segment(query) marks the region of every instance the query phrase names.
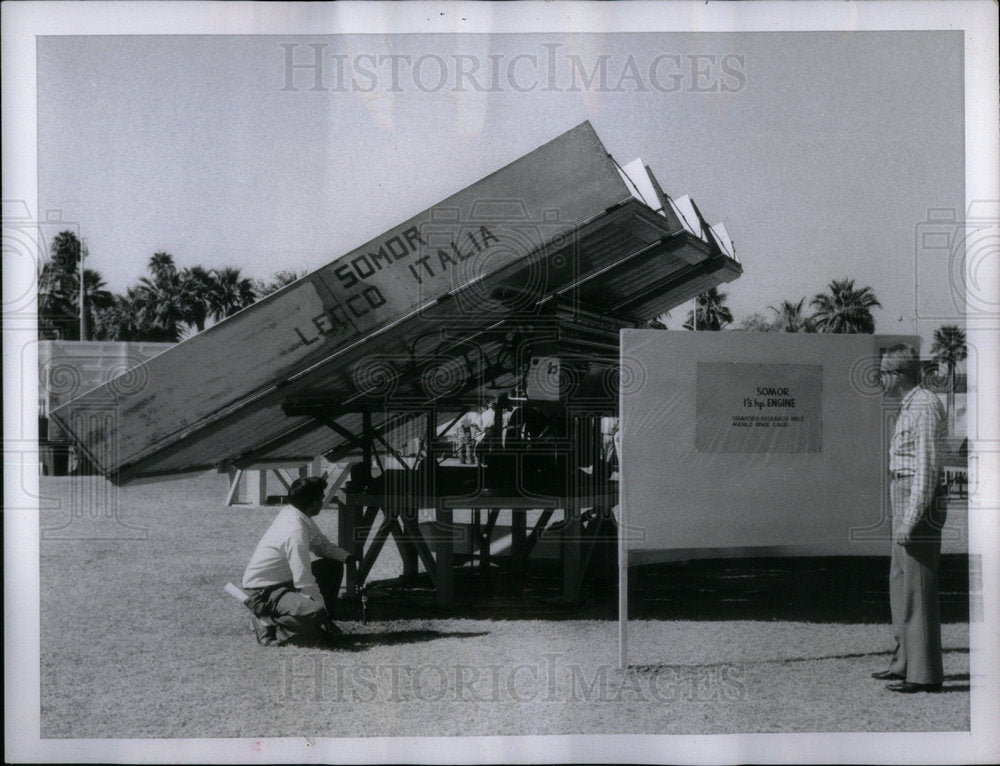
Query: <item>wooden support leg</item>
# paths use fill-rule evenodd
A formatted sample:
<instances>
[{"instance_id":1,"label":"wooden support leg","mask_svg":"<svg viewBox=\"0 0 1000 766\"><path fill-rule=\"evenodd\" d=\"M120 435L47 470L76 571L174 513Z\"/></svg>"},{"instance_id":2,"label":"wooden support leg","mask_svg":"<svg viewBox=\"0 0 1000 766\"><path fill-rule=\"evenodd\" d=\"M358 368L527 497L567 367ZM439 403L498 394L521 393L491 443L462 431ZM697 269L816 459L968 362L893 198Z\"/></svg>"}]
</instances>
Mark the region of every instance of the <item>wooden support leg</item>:
<instances>
[{"instance_id":1,"label":"wooden support leg","mask_svg":"<svg viewBox=\"0 0 1000 766\"><path fill-rule=\"evenodd\" d=\"M435 516L436 520L434 545L436 554L436 601L439 606L451 606L454 600L453 567L453 510L438 506Z\"/></svg>"},{"instance_id":2,"label":"wooden support leg","mask_svg":"<svg viewBox=\"0 0 1000 766\"><path fill-rule=\"evenodd\" d=\"M474 565L477 549L480 543L480 509L470 509L469 539L467 549L470 565Z\"/></svg>"},{"instance_id":3,"label":"wooden support leg","mask_svg":"<svg viewBox=\"0 0 1000 766\"><path fill-rule=\"evenodd\" d=\"M563 579L564 600L569 603L576 603L580 600L581 562L581 521L579 507L571 500L566 503L566 522L563 532L562 549L564 566Z\"/></svg>"},{"instance_id":4,"label":"wooden support leg","mask_svg":"<svg viewBox=\"0 0 1000 766\"><path fill-rule=\"evenodd\" d=\"M362 476L363 482L366 486L371 478L371 472L373 449L373 431L372 426L371 411L365 408L362 414L363 465Z\"/></svg>"},{"instance_id":5,"label":"wooden support leg","mask_svg":"<svg viewBox=\"0 0 1000 766\"><path fill-rule=\"evenodd\" d=\"M515 574L522 574L526 566L526 544L527 510L512 510L511 532L512 536L511 549L512 568Z\"/></svg>"},{"instance_id":6,"label":"wooden support leg","mask_svg":"<svg viewBox=\"0 0 1000 766\"><path fill-rule=\"evenodd\" d=\"M226 506L230 506L238 502L240 485L243 475L243 469L230 469L229 473L230 479L230 484L225 503Z\"/></svg>"},{"instance_id":7,"label":"wooden support leg","mask_svg":"<svg viewBox=\"0 0 1000 766\"><path fill-rule=\"evenodd\" d=\"M251 505L265 505L267 496L267 469L255 469L247 471L247 488L248 500Z\"/></svg>"},{"instance_id":8,"label":"wooden support leg","mask_svg":"<svg viewBox=\"0 0 1000 766\"><path fill-rule=\"evenodd\" d=\"M603 527L604 511L600 508L595 508L593 512L593 517L588 530L588 537L585 546L580 567L581 580L589 565L592 555L597 545Z\"/></svg>"},{"instance_id":9,"label":"wooden support leg","mask_svg":"<svg viewBox=\"0 0 1000 766\"><path fill-rule=\"evenodd\" d=\"M383 545L390 534L398 534L398 530L399 524L398 519L391 515L387 512L383 511L385 515L385 519L376 532L369 548L365 554L359 566L358 578L363 582L370 571Z\"/></svg>"},{"instance_id":10,"label":"wooden support leg","mask_svg":"<svg viewBox=\"0 0 1000 766\"><path fill-rule=\"evenodd\" d=\"M358 545L362 547L367 540L375 521L376 517L380 510L379 506L372 505L364 509L360 516L360 520L355 529L355 539Z\"/></svg>"},{"instance_id":11,"label":"wooden support leg","mask_svg":"<svg viewBox=\"0 0 1000 766\"><path fill-rule=\"evenodd\" d=\"M398 536L394 535L394 540L403 564L403 578L414 578L418 572L418 552L412 527L408 522L416 513L416 509L403 509L400 514L402 525L402 534Z\"/></svg>"},{"instance_id":12,"label":"wooden support leg","mask_svg":"<svg viewBox=\"0 0 1000 766\"><path fill-rule=\"evenodd\" d=\"M346 493L346 502L342 504L338 511L338 544L360 561L363 554L363 541L357 540L356 534L362 512L362 506L354 500L351 493ZM352 567L346 567L345 578L346 594L351 597L356 596L359 585L357 581L357 574Z\"/></svg>"},{"instance_id":13,"label":"wooden support leg","mask_svg":"<svg viewBox=\"0 0 1000 766\"><path fill-rule=\"evenodd\" d=\"M491 557L491 540L493 530L499 517L500 509L491 509L488 511L486 524L480 535L481 556L480 563L481 571L488 577L490 573Z\"/></svg>"},{"instance_id":14,"label":"wooden support leg","mask_svg":"<svg viewBox=\"0 0 1000 766\"><path fill-rule=\"evenodd\" d=\"M284 488L287 494L290 492L292 482L289 478L285 473L283 469L275 469L274 472L275 475Z\"/></svg>"},{"instance_id":15,"label":"wooden support leg","mask_svg":"<svg viewBox=\"0 0 1000 766\"><path fill-rule=\"evenodd\" d=\"M410 555L419 556L419 560L423 562L426 570L435 583L437 578L437 568L433 556L420 531L415 511L411 514L405 514L401 516L402 528L407 540L407 549ZM416 561L412 567L416 572Z\"/></svg>"},{"instance_id":16,"label":"wooden support leg","mask_svg":"<svg viewBox=\"0 0 1000 766\"><path fill-rule=\"evenodd\" d=\"M525 545L524 558L527 559L540 537L547 532L546 526L554 513L554 509L545 509L540 516L528 537Z\"/></svg>"},{"instance_id":17,"label":"wooden support leg","mask_svg":"<svg viewBox=\"0 0 1000 766\"><path fill-rule=\"evenodd\" d=\"M351 466L349 462L342 464L337 464L335 468L340 467L329 478L329 485L325 499L325 504L329 504L333 502L337 493L342 485L349 476Z\"/></svg>"}]
</instances>

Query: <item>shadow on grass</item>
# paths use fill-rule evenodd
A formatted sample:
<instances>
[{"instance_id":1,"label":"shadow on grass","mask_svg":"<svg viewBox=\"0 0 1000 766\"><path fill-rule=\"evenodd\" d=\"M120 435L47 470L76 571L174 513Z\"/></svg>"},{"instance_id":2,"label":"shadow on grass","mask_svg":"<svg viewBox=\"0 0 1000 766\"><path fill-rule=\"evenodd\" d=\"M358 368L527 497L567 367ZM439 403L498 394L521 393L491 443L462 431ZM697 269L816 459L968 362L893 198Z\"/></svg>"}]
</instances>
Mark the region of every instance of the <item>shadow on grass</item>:
<instances>
[{"instance_id":1,"label":"shadow on grass","mask_svg":"<svg viewBox=\"0 0 1000 766\"><path fill-rule=\"evenodd\" d=\"M887 657L891 655L891 651L879 651L877 652L861 652L787 658L766 659L755 661L725 662L684 665L670 664L647 664L629 665L629 669L641 673L655 673L665 670L685 670L723 667L778 664L783 665L795 663L835 660ZM969 648L959 647L955 648L943 648L943 654L969 654ZM969 680L969 674L946 675L945 680L950 681Z\"/></svg>"},{"instance_id":2,"label":"shadow on grass","mask_svg":"<svg viewBox=\"0 0 1000 766\"><path fill-rule=\"evenodd\" d=\"M942 688L939 693L968 692L971 690L970 677L970 673L958 673L954 674L946 674L944 677L944 683ZM960 651L944 649L946 653L950 651ZM953 682L963 681L966 683L953 683ZM968 649L963 651L968 654Z\"/></svg>"},{"instance_id":3,"label":"shadow on grass","mask_svg":"<svg viewBox=\"0 0 1000 766\"><path fill-rule=\"evenodd\" d=\"M803 558L711 559L634 567L629 570L629 617L633 619L712 621L769 620L846 624L889 624L888 557L809 557ZM369 584L369 619L374 620L459 617L519 620L524 619L567 620L590 619L614 621L618 619L617 577L585 578L581 601L573 605L562 600L562 574L559 562L533 561L528 575L519 577L494 569L484 573L467 568L455 570L453 606L439 607L427 576ZM943 623L963 623L969 620L970 560L967 555L951 554L942 556L939 574L941 617ZM360 620L360 604L345 602L344 618ZM979 582L972 597L982 599Z\"/></svg>"},{"instance_id":4,"label":"shadow on grass","mask_svg":"<svg viewBox=\"0 0 1000 766\"><path fill-rule=\"evenodd\" d=\"M489 631L470 631L466 632L426 630L405 630L382 633L375 632L367 633L345 633L336 644L328 648L338 651L363 652L380 646L405 645L427 642L447 638L474 638L488 635Z\"/></svg>"},{"instance_id":5,"label":"shadow on grass","mask_svg":"<svg viewBox=\"0 0 1000 766\"><path fill-rule=\"evenodd\" d=\"M888 593L888 559L881 557L817 557L796 559L760 559L692 561L635 568L630 574L630 618L705 620L785 620L822 623L870 624L891 622ZM939 573L941 617L944 623L969 622L969 557L965 555L942 555Z\"/></svg>"},{"instance_id":6,"label":"shadow on grass","mask_svg":"<svg viewBox=\"0 0 1000 766\"><path fill-rule=\"evenodd\" d=\"M829 660L852 659L871 657L891 657L892 651L879 651L874 652L835 654L807 657L791 658L779 660L766 660L762 662L776 662L787 663ZM943 654L969 654L969 649L964 647L958 647L954 648L942 648ZM960 676L948 676L956 680L960 680ZM966 673L963 679L968 680L969 676Z\"/></svg>"}]
</instances>

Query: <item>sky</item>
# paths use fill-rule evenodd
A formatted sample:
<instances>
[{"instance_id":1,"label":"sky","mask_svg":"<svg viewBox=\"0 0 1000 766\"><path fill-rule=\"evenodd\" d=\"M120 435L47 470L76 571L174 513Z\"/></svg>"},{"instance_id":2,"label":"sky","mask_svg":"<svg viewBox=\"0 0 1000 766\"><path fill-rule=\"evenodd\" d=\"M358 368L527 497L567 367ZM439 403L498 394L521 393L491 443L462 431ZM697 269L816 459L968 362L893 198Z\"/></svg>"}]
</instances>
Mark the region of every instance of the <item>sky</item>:
<instances>
[{"instance_id":1,"label":"sky","mask_svg":"<svg viewBox=\"0 0 1000 766\"><path fill-rule=\"evenodd\" d=\"M788 300L810 299L835 279L848 278L873 289L883 307L875 310L876 333L920 333L929 344L934 327L963 321L949 275L951 250L918 248L930 211L965 210L962 32L785 32L708 34L676 33L269 36L64 36L38 39L38 208L78 231L88 246L88 267L99 271L112 291L122 292L141 277L153 252L169 251L180 266L238 266L247 277L266 278L281 269L314 270L587 119L619 164L641 156L670 196L692 195L710 224L725 223L745 273L723 289L737 321ZM679 327L689 306L674 309L669 326Z\"/></svg>"}]
</instances>

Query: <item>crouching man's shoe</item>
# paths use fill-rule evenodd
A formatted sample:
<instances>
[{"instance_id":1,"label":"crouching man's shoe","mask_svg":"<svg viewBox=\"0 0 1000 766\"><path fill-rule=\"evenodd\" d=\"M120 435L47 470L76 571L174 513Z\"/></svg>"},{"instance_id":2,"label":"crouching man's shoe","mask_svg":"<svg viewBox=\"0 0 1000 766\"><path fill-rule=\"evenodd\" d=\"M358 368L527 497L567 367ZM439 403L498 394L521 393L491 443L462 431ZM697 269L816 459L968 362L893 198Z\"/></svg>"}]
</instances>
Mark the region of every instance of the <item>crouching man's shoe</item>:
<instances>
[{"instance_id":1,"label":"crouching man's shoe","mask_svg":"<svg viewBox=\"0 0 1000 766\"><path fill-rule=\"evenodd\" d=\"M268 646L277 643L276 626L269 620L265 620L252 615L251 618L251 625L258 643L263 646Z\"/></svg>"},{"instance_id":2,"label":"crouching man's shoe","mask_svg":"<svg viewBox=\"0 0 1000 766\"><path fill-rule=\"evenodd\" d=\"M923 692L938 692L942 689L942 684L922 684L912 683L905 680L899 683L888 684L885 688L891 691L905 694Z\"/></svg>"}]
</instances>

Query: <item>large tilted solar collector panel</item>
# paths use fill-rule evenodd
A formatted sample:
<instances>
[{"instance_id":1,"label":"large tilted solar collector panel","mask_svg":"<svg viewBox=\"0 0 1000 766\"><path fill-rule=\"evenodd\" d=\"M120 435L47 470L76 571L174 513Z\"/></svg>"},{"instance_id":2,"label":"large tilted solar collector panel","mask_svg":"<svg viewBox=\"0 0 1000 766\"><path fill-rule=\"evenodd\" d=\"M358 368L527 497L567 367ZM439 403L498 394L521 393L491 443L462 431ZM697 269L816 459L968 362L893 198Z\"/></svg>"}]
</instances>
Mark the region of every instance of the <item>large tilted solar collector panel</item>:
<instances>
[{"instance_id":1,"label":"large tilted solar collector panel","mask_svg":"<svg viewBox=\"0 0 1000 766\"><path fill-rule=\"evenodd\" d=\"M292 399L321 397L344 410L344 423L350 430L359 416L346 414L352 403L379 392L387 376L409 389L415 405L449 398L470 381L458 380L448 350L459 344L473 345L482 358L472 367L490 367L498 333L513 322L543 315L554 303L571 312L576 305L635 322L675 306L709 286L738 277L740 265L709 238L695 237L669 208L662 213L630 187L588 123L584 123L356 249L131 371L128 387L111 381L50 413L103 473L115 481L208 469L233 460L307 458L335 447L344 439L311 418L286 416L281 404ZM461 374L496 377L497 370L470 369L466 363Z\"/></svg>"}]
</instances>

